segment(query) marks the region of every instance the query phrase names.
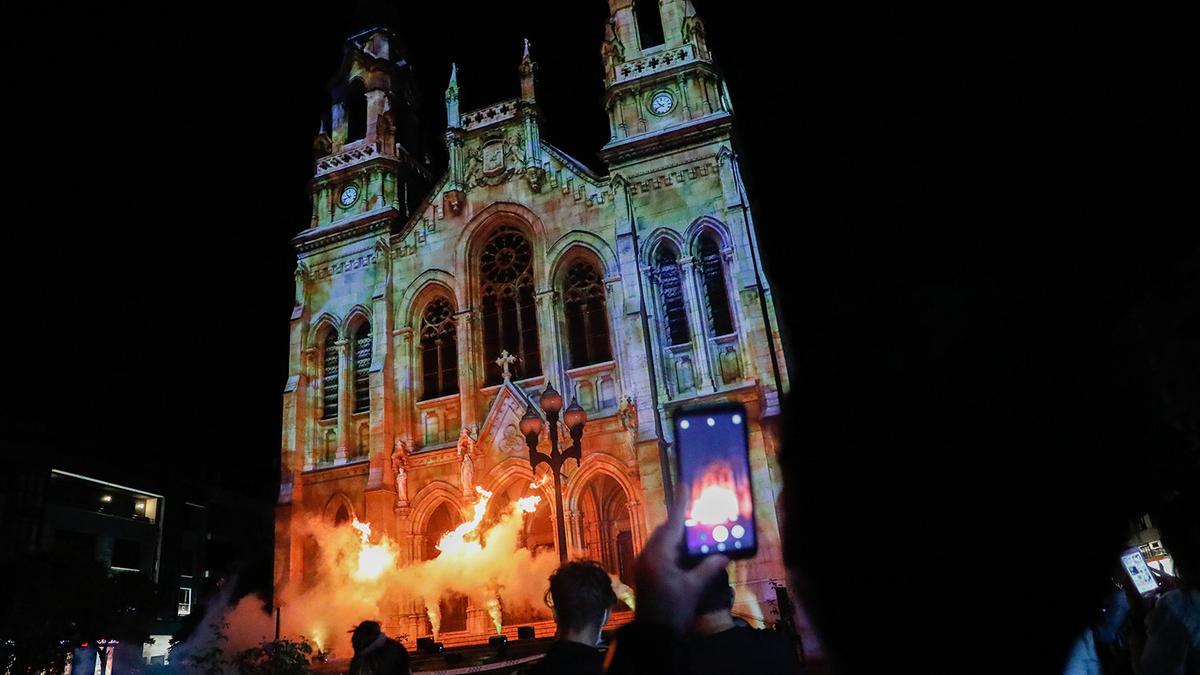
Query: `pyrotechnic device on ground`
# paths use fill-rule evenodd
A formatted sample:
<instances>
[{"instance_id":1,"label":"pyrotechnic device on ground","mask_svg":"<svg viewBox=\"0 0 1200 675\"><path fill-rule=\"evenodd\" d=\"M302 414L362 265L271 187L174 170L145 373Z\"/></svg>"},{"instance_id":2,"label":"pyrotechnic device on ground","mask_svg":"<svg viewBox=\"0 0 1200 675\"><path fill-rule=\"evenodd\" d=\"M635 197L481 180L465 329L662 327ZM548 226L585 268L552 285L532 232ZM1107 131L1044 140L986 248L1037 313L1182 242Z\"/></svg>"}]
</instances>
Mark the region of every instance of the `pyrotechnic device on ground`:
<instances>
[{"instance_id":1,"label":"pyrotechnic device on ground","mask_svg":"<svg viewBox=\"0 0 1200 675\"><path fill-rule=\"evenodd\" d=\"M1127 576L1135 586L1139 594L1145 595L1158 590L1158 583L1151 572L1138 547L1130 547L1121 556L1122 565Z\"/></svg>"},{"instance_id":2,"label":"pyrotechnic device on ground","mask_svg":"<svg viewBox=\"0 0 1200 675\"><path fill-rule=\"evenodd\" d=\"M688 558L699 558L708 555L723 554L732 558L751 558L757 553L757 538L750 475L747 417L744 406L738 403L680 409L674 416L674 434L679 480L688 497L685 516L684 552Z\"/></svg>"}]
</instances>

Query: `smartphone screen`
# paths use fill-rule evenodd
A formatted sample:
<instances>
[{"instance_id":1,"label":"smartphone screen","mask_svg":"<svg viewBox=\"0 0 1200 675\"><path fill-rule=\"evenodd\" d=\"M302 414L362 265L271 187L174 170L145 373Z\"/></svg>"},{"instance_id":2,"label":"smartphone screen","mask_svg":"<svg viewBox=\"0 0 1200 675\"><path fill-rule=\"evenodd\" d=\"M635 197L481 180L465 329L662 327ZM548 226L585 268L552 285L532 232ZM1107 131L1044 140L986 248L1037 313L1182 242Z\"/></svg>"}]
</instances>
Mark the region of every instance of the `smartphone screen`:
<instances>
[{"instance_id":1,"label":"smartphone screen","mask_svg":"<svg viewBox=\"0 0 1200 675\"><path fill-rule=\"evenodd\" d=\"M1140 594L1145 594L1157 589L1158 584L1143 558L1141 553L1136 547L1126 551L1121 557L1124 569L1134 584Z\"/></svg>"},{"instance_id":2,"label":"smartphone screen","mask_svg":"<svg viewBox=\"0 0 1200 675\"><path fill-rule=\"evenodd\" d=\"M742 404L681 410L675 417L675 441L680 480L688 497L685 516L685 546L688 555L694 557L722 553L733 558L752 557L758 549L750 475L746 413Z\"/></svg>"}]
</instances>

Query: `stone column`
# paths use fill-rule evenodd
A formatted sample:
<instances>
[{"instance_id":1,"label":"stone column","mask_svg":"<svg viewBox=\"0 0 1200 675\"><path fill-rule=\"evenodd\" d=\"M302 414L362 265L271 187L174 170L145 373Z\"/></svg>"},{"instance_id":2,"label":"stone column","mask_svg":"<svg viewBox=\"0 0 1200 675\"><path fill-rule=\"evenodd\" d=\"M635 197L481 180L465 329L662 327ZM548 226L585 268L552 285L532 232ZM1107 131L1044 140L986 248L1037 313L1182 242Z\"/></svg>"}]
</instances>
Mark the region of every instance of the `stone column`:
<instances>
[{"instance_id":1,"label":"stone column","mask_svg":"<svg viewBox=\"0 0 1200 675\"><path fill-rule=\"evenodd\" d=\"M338 385L337 444L335 459L335 464L342 464L346 462L349 452L348 445L351 433L352 382L350 376L350 341L346 339L340 339L335 343L338 353L339 370Z\"/></svg>"},{"instance_id":2,"label":"stone column","mask_svg":"<svg viewBox=\"0 0 1200 675\"><path fill-rule=\"evenodd\" d=\"M302 398L305 402L303 415L298 415L296 421L296 436L301 445L299 449L301 454L297 459L297 466L306 471L314 469L317 447L319 442L318 435L315 431L315 420L319 413L319 397L318 393L320 385L319 372L316 362L318 350L312 347L303 350L301 369L307 375L300 380L305 384L298 390L298 398Z\"/></svg>"},{"instance_id":3,"label":"stone column","mask_svg":"<svg viewBox=\"0 0 1200 675\"><path fill-rule=\"evenodd\" d=\"M707 323L704 319L704 299L697 283L697 275L695 271L695 259L691 256L684 256L680 261L682 280L692 331L692 342L693 366L700 381L698 387L699 391L712 391L714 387L710 368L708 332Z\"/></svg>"},{"instance_id":4,"label":"stone column","mask_svg":"<svg viewBox=\"0 0 1200 675\"><path fill-rule=\"evenodd\" d=\"M564 397L564 407L570 404L570 389L566 382L559 355L558 322L556 316L557 294L552 288L536 293L535 298L538 327L549 327L548 334L539 329L539 349L543 372L547 378Z\"/></svg>"},{"instance_id":5,"label":"stone column","mask_svg":"<svg viewBox=\"0 0 1200 675\"><path fill-rule=\"evenodd\" d=\"M458 384L460 403L460 419L462 427L476 426L474 396L476 390L473 365L475 360L472 337L473 311L468 308L455 313L456 325L456 346L458 362Z\"/></svg>"},{"instance_id":6,"label":"stone column","mask_svg":"<svg viewBox=\"0 0 1200 675\"><path fill-rule=\"evenodd\" d=\"M645 524L644 515L641 509L641 503L636 500L630 500L626 502L626 506L629 516L632 542L635 556L640 553L644 545L645 535Z\"/></svg>"},{"instance_id":7,"label":"stone column","mask_svg":"<svg viewBox=\"0 0 1200 675\"><path fill-rule=\"evenodd\" d=\"M405 327L395 331L395 343L394 366L396 375L395 379L397 386L397 411L393 426L393 438L418 438L413 426L412 415L414 400L412 364L412 345L414 330L410 327Z\"/></svg>"},{"instance_id":8,"label":"stone column","mask_svg":"<svg viewBox=\"0 0 1200 675\"><path fill-rule=\"evenodd\" d=\"M685 119L690 120L693 116L688 94L688 81L686 75L681 74L677 76L676 81L680 95L680 102L682 106Z\"/></svg>"}]
</instances>

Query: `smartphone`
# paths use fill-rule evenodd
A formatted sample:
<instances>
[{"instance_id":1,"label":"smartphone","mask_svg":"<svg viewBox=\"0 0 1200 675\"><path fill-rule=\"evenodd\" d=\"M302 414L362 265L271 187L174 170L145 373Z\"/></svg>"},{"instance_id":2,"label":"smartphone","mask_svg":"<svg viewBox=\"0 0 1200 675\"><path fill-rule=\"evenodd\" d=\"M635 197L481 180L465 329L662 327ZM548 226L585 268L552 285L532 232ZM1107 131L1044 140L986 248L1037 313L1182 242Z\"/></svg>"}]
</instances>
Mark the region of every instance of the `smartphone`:
<instances>
[{"instance_id":1,"label":"smartphone","mask_svg":"<svg viewBox=\"0 0 1200 675\"><path fill-rule=\"evenodd\" d=\"M695 558L721 553L732 558L750 558L757 553L757 533L750 476L747 418L745 407L738 403L680 409L674 416L674 434L678 473L683 488L688 496L685 516L685 534L683 544L685 556Z\"/></svg>"},{"instance_id":2,"label":"smartphone","mask_svg":"<svg viewBox=\"0 0 1200 675\"><path fill-rule=\"evenodd\" d=\"M1121 556L1122 565L1127 575L1135 586L1139 594L1145 595L1158 589L1158 584L1154 576L1151 572L1138 547L1130 547Z\"/></svg>"}]
</instances>

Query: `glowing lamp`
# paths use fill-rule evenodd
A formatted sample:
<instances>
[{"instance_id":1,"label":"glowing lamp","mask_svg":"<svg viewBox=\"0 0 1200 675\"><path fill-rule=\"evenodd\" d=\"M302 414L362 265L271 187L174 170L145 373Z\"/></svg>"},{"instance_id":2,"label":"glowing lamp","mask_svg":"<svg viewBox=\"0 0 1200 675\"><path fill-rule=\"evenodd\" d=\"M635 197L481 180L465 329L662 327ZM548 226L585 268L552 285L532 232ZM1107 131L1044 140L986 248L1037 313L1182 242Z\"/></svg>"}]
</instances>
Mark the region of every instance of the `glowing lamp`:
<instances>
[{"instance_id":1,"label":"glowing lamp","mask_svg":"<svg viewBox=\"0 0 1200 675\"><path fill-rule=\"evenodd\" d=\"M553 416L562 410L563 402L562 396L548 383L546 388L540 396L540 404L542 409L549 415Z\"/></svg>"},{"instance_id":2,"label":"glowing lamp","mask_svg":"<svg viewBox=\"0 0 1200 675\"><path fill-rule=\"evenodd\" d=\"M581 429L587 420L587 412L578 404L577 399L573 398L571 404L564 413L564 421L571 431L576 431Z\"/></svg>"},{"instance_id":3,"label":"glowing lamp","mask_svg":"<svg viewBox=\"0 0 1200 675\"><path fill-rule=\"evenodd\" d=\"M519 423L519 428L522 434L527 437L532 434L537 436L542 430L543 422L540 416L534 410L531 405Z\"/></svg>"}]
</instances>

